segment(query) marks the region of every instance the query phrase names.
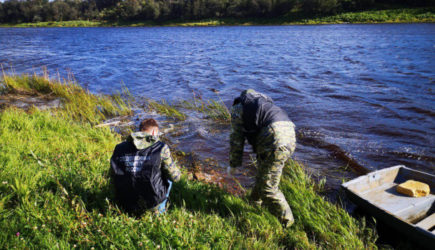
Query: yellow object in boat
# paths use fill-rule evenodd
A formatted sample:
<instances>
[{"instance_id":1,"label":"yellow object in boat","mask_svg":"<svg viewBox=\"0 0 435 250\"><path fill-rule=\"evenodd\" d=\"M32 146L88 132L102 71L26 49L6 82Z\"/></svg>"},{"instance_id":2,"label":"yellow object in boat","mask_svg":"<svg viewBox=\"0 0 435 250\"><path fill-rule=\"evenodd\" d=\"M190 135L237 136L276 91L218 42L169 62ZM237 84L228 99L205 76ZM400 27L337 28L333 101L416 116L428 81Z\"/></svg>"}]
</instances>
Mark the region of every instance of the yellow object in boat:
<instances>
[{"instance_id":1,"label":"yellow object in boat","mask_svg":"<svg viewBox=\"0 0 435 250\"><path fill-rule=\"evenodd\" d=\"M409 180L399 185L396 188L397 192L407 195L411 197L422 197L426 196L430 194L430 189L428 184L421 182L413 180Z\"/></svg>"}]
</instances>

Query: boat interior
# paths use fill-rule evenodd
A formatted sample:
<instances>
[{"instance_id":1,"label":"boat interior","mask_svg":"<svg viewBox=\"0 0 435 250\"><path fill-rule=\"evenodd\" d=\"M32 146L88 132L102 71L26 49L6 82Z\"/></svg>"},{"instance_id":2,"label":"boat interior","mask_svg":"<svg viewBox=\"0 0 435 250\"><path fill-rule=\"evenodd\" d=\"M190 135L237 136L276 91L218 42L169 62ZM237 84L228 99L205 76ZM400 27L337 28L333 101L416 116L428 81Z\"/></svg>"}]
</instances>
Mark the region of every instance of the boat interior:
<instances>
[{"instance_id":1,"label":"boat interior","mask_svg":"<svg viewBox=\"0 0 435 250\"><path fill-rule=\"evenodd\" d=\"M402 220L435 234L435 180L434 176L410 169L403 166L397 166L390 168L373 172L346 183L347 188L359 196L367 201ZM410 197L397 192L396 186L408 180L416 180L428 184L430 188L430 194L424 197Z\"/></svg>"}]
</instances>

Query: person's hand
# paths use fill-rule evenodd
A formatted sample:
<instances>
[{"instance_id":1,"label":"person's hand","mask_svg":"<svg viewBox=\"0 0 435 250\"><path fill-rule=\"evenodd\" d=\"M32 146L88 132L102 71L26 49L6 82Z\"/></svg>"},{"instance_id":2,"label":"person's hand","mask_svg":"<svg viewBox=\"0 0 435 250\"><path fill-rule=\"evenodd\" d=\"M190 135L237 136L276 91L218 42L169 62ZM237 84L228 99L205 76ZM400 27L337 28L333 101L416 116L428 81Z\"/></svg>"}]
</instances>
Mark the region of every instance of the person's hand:
<instances>
[{"instance_id":1,"label":"person's hand","mask_svg":"<svg viewBox=\"0 0 435 250\"><path fill-rule=\"evenodd\" d=\"M227 175L229 176L233 176L237 173L236 168L231 168L233 167L229 166L227 168Z\"/></svg>"}]
</instances>

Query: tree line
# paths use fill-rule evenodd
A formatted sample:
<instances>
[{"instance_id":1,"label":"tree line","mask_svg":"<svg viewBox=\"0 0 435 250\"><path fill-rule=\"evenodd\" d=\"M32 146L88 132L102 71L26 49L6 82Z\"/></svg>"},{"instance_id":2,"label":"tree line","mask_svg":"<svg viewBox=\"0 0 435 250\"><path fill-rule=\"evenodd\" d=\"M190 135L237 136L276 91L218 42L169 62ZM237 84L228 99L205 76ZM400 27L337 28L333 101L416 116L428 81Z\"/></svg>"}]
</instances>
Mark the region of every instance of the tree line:
<instances>
[{"instance_id":1,"label":"tree line","mask_svg":"<svg viewBox=\"0 0 435 250\"><path fill-rule=\"evenodd\" d=\"M277 17L291 13L300 13L306 16L311 16L331 14L347 11L368 10L380 4L400 4L410 6L431 6L435 5L435 0L56 0L52 1L46 0L4 0L0 5L0 23L15 23L49 21L90 20L126 21L149 20L159 21L172 20L193 20L211 18L264 18Z\"/></svg>"}]
</instances>

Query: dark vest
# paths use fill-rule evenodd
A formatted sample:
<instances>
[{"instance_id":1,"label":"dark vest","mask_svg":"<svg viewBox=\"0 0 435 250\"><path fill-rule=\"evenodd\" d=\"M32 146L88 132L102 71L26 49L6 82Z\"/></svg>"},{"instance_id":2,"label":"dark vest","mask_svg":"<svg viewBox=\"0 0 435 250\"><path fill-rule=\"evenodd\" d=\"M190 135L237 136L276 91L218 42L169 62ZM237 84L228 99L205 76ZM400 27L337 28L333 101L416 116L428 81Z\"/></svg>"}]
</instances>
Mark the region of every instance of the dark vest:
<instances>
[{"instance_id":1,"label":"dark vest","mask_svg":"<svg viewBox=\"0 0 435 250\"><path fill-rule=\"evenodd\" d=\"M114 173L114 182L117 198L126 209L132 211L140 208L144 208L148 209L156 206L165 200L169 185L165 176L162 176L161 165L161 151L165 144L159 141L147 148L138 151L131 142L125 142L120 144L118 149L117 156L115 160L123 173Z\"/></svg>"},{"instance_id":2,"label":"dark vest","mask_svg":"<svg viewBox=\"0 0 435 250\"><path fill-rule=\"evenodd\" d=\"M249 93L247 93L235 99L234 104L241 103L243 108L243 112L242 116L244 129L244 133L250 144L254 146L254 140L262 128L267 126L274 122L283 121L290 121L290 120L286 112L277 106L273 104L273 100L267 96L261 95L255 96Z\"/></svg>"}]
</instances>

